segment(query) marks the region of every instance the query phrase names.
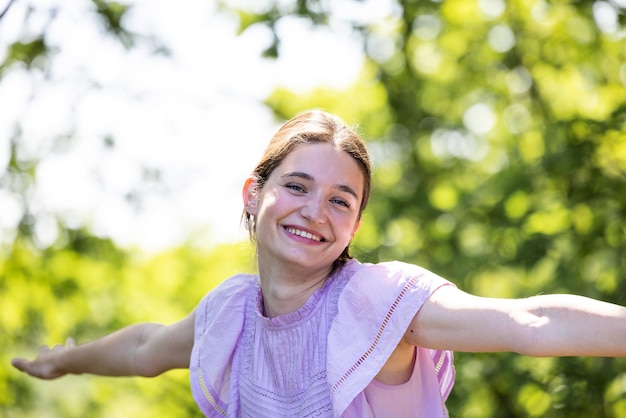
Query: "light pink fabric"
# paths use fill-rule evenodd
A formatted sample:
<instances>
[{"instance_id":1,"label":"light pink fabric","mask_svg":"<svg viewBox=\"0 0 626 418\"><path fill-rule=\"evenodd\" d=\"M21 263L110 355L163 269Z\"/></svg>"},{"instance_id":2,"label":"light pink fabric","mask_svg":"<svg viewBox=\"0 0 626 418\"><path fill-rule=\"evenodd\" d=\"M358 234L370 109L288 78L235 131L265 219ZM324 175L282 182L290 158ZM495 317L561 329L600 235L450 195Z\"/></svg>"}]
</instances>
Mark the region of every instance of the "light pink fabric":
<instances>
[{"instance_id":1,"label":"light pink fabric","mask_svg":"<svg viewBox=\"0 0 626 418\"><path fill-rule=\"evenodd\" d=\"M386 385L374 380L362 391L343 414L344 417L388 417L399 418L403 417L420 418L447 418L448 414L440 387L441 383L437 376L437 367L441 368L448 359L444 352L416 347L415 363L413 373L409 381L400 385ZM440 357L434 359L432 355Z\"/></svg>"},{"instance_id":2,"label":"light pink fabric","mask_svg":"<svg viewBox=\"0 0 626 418\"><path fill-rule=\"evenodd\" d=\"M319 290L296 312L270 319L261 315L262 298L258 277L250 275L237 275L225 281L202 300L197 309L195 339L190 365L192 392L199 407L207 417L364 417L390 416L378 409L390 407L378 394L381 387L365 390L386 361L404 334L410 321L433 291L449 282L419 267L404 263L362 264L352 259ZM398 390L412 393L405 406L425 411L439 411L439 415L424 415L430 417L447 417L444 404L455 380L451 352L417 349L416 369L406 390L403 385Z\"/></svg>"}]
</instances>

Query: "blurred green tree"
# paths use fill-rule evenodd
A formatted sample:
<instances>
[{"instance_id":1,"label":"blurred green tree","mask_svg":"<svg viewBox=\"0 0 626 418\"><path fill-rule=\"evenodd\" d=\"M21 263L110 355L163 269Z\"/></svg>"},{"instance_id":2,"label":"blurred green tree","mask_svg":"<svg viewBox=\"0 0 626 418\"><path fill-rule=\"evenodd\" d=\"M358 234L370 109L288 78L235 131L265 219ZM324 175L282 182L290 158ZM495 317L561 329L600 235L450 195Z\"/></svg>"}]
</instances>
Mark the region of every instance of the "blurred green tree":
<instances>
[{"instance_id":1,"label":"blurred green tree","mask_svg":"<svg viewBox=\"0 0 626 418\"><path fill-rule=\"evenodd\" d=\"M359 126L375 157L375 190L353 250L364 261L399 259L420 264L456 282L462 289L486 296L522 297L544 292L579 293L621 304L626 303L626 46L624 39L624 10L621 2L585 1L454 0L422 2L403 0L384 2L349 0L333 3L316 0L270 1L239 9L223 1L223 12L238 14L241 34L258 24L271 29L273 37L264 54L268 59L281 58L281 35L277 28L282 19L294 18L318 27L348 27L361 42L366 59L360 78L350 89L339 91L321 87L304 94L278 88L266 101L280 120L309 107L322 107ZM33 244L34 211L29 204L37 162L20 154L20 128L16 127L7 171L0 179L2 188L22 197L23 207L19 230L0 267L0 334L7 343L0 350L3 362L43 341L62 340L69 334L85 340L136 320L174 320L188 312L211 285L250 261L246 252L226 248L207 255L186 247L142 261L82 229L74 230L59 222L60 238L56 246L42 249ZM457 354L458 380L447 405L453 417L626 417L626 362L622 359L586 358L531 358L510 354ZM110 379L70 378L61 382L35 382L0 368L0 414L10 416L84 416L85 410L96 416L148 415L189 416L196 414L184 374L172 373L156 381L131 379L111 386ZM0 66L0 77L16 65L41 70L50 51L43 33L13 43ZM124 4L92 1L105 29L128 49L133 47L133 33L124 28Z\"/></svg>"},{"instance_id":2,"label":"blurred green tree","mask_svg":"<svg viewBox=\"0 0 626 418\"><path fill-rule=\"evenodd\" d=\"M226 277L242 271L254 271L254 260L248 243L224 245L215 248L207 254L207 250L184 246L150 256L120 250L110 240L97 238L85 231L71 231L69 241L61 248L38 249L25 239L16 239L7 258L0 261L0 337L4 343L0 349L0 359L6 366L14 356L31 357L36 355L36 348L44 342L63 344L70 335L79 343L88 341L132 323L148 321L172 323L187 315L208 291ZM172 371L156 379L131 378L127 379L86 376L69 376L46 383L20 374L7 366L0 368L0 417L66 417L153 416L158 417L201 416L190 394L187 370Z\"/></svg>"},{"instance_id":3,"label":"blurred green tree","mask_svg":"<svg viewBox=\"0 0 626 418\"><path fill-rule=\"evenodd\" d=\"M624 10L615 3L601 2L466 1L422 2L402 0L386 11L380 2L379 13L369 20L359 20L361 8L375 7L372 2L349 2L355 12L338 23L349 24L361 39L368 61L361 80L349 91L318 90L305 97L280 89L267 100L281 118L308 107L324 107L360 124L374 154L376 166L373 197L357 240L358 257L369 261L400 259L422 265L452 280L467 291L494 297L523 297L544 292L579 293L621 304L626 303L626 104L626 44L624 40ZM625 360L596 358L531 359L508 353L484 355L457 353L458 380L448 404L453 417L618 417L626 415ZM286 7L284 2L271 3L269 15L298 16L317 25L338 24L332 4L304 0ZM247 19L274 27L279 19Z\"/></svg>"}]
</instances>

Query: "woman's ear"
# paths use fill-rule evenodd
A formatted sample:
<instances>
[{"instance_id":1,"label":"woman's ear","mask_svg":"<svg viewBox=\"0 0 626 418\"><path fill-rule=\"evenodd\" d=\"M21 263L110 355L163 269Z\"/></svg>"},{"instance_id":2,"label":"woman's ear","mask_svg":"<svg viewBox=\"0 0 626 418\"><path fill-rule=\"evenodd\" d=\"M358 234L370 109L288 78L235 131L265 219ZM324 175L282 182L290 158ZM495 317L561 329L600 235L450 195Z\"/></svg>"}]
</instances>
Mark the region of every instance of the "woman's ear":
<instances>
[{"instance_id":1,"label":"woman's ear","mask_svg":"<svg viewBox=\"0 0 626 418\"><path fill-rule=\"evenodd\" d=\"M355 224L355 225L352 232L351 237L353 238L356 233L358 230L361 224L361 218L359 218Z\"/></svg>"},{"instance_id":2,"label":"woman's ear","mask_svg":"<svg viewBox=\"0 0 626 418\"><path fill-rule=\"evenodd\" d=\"M243 187L242 194L244 206L247 213L251 215L256 215L257 205L257 188L258 184L255 178L251 177L248 177L245 182Z\"/></svg>"}]
</instances>

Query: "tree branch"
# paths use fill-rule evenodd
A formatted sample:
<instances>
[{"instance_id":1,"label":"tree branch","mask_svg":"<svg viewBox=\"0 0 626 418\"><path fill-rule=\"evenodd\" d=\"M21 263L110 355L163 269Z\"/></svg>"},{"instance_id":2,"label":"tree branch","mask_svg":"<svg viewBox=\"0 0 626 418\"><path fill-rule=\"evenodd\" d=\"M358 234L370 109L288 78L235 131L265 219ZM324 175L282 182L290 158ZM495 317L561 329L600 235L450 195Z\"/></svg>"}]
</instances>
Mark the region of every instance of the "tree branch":
<instances>
[{"instance_id":1,"label":"tree branch","mask_svg":"<svg viewBox=\"0 0 626 418\"><path fill-rule=\"evenodd\" d=\"M0 14L0 20L4 17L10 8L11 6L15 1L16 0L10 0L7 4L3 11Z\"/></svg>"}]
</instances>

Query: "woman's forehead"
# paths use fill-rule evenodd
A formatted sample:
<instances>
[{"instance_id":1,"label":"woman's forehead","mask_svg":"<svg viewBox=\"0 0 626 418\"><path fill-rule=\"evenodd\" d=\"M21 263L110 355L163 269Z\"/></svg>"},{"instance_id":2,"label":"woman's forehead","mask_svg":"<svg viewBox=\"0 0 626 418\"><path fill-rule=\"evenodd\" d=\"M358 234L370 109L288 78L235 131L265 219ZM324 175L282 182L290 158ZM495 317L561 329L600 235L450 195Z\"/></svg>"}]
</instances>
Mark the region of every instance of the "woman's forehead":
<instances>
[{"instance_id":1,"label":"woman's forehead","mask_svg":"<svg viewBox=\"0 0 626 418\"><path fill-rule=\"evenodd\" d=\"M342 183L347 182L353 187L357 187L361 191L364 181L364 175L355 158L346 152L329 143L316 143L314 144L300 144L294 147L291 151L275 169L273 173L278 176L282 176L286 173L291 172L305 173L314 180L331 180L336 183L340 180Z\"/></svg>"},{"instance_id":2,"label":"woman's forehead","mask_svg":"<svg viewBox=\"0 0 626 418\"><path fill-rule=\"evenodd\" d=\"M347 152L339 148L335 145L331 143L313 143L309 144L298 144L287 154L280 165L282 166L296 164L309 167L316 169L330 168L347 171L351 171L354 169L360 171L356 159Z\"/></svg>"}]
</instances>

